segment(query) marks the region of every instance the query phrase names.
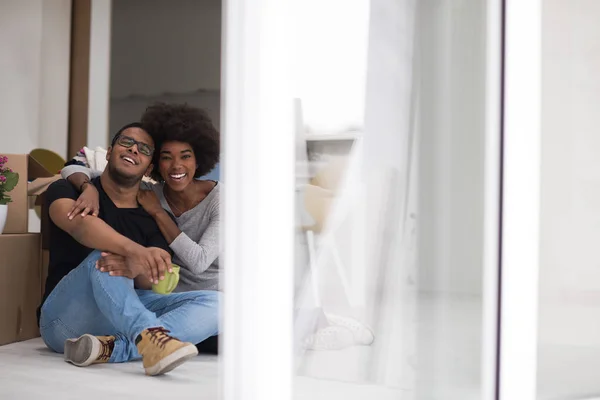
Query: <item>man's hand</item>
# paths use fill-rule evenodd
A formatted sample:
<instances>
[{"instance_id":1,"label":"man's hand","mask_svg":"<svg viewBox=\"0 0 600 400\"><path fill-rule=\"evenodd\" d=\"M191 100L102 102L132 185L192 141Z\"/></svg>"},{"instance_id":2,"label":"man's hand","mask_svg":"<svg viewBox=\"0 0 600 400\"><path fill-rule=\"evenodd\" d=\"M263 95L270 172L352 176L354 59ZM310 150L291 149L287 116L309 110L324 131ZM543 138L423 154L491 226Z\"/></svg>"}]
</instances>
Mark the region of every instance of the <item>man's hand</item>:
<instances>
[{"instance_id":1,"label":"man's hand","mask_svg":"<svg viewBox=\"0 0 600 400\"><path fill-rule=\"evenodd\" d=\"M89 183L84 186L83 191L75 203L70 211L67 215L71 221L78 213L83 217L90 214L97 217L99 214L99 195L98 191L93 184Z\"/></svg>"},{"instance_id":2,"label":"man's hand","mask_svg":"<svg viewBox=\"0 0 600 400\"><path fill-rule=\"evenodd\" d=\"M146 248L140 246L140 249L131 252L126 256L122 256L106 252L102 253L102 257L95 266L103 272L107 272L113 276L124 276L133 279L140 275L146 276L152 283L156 284L165 277L165 271L172 272L171 257L169 253L162 249L154 247Z\"/></svg>"}]
</instances>

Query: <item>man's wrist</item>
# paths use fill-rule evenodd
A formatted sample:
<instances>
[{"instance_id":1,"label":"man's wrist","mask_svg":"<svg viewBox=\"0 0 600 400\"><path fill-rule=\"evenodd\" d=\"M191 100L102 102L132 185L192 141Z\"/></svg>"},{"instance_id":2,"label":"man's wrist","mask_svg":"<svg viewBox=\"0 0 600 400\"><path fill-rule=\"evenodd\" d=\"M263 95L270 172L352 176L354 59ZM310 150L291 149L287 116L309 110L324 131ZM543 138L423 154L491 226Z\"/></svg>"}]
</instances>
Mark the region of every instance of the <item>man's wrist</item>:
<instances>
[{"instance_id":1,"label":"man's wrist","mask_svg":"<svg viewBox=\"0 0 600 400\"><path fill-rule=\"evenodd\" d=\"M141 249L143 249L143 246L142 246L137 243L133 241L128 239L124 245L123 248L124 252L123 255L128 254L134 254L137 252Z\"/></svg>"},{"instance_id":2,"label":"man's wrist","mask_svg":"<svg viewBox=\"0 0 600 400\"><path fill-rule=\"evenodd\" d=\"M163 214L166 214L166 212L162 207L158 207L150 212L151 216L155 218Z\"/></svg>"}]
</instances>

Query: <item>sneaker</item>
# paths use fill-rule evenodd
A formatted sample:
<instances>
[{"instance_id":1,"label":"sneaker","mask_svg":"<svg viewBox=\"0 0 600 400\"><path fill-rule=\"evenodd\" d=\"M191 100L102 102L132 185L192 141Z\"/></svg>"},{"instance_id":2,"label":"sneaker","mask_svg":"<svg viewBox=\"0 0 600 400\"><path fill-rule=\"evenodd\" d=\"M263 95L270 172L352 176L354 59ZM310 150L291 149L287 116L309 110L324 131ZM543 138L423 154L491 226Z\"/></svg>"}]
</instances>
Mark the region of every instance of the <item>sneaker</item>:
<instances>
[{"instance_id":1,"label":"sneaker","mask_svg":"<svg viewBox=\"0 0 600 400\"><path fill-rule=\"evenodd\" d=\"M354 338L352 332L346 328L335 326L330 326L319 330L305 339L303 344L305 349L317 351L330 350L340 350L350 346L354 345Z\"/></svg>"},{"instance_id":2,"label":"sneaker","mask_svg":"<svg viewBox=\"0 0 600 400\"><path fill-rule=\"evenodd\" d=\"M64 360L79 367L85 367L93 364L109 362L114 346L115 336L95 336L86 334L76 339L66 339L64 349Z\"/></svg>"},{"instance_id":3,"label":"sneaker","mask_svg":"<svg viewBox=\"0 0 600 400\"><path fill-rule=\"evenodd\" d=\"M354 341L355 344L369 346L374 342L374 336L373 332L369 327L355 319L347 317L342 317L337 315L327 314L326 313L326 317L329 323L334 326L343 327L351 331L353 335Z\"/></svg>"},{"instance_id":4,"label":"sneaker","mask_svg":"<svg viewBox=\"0 0 600 400\"><path fill-rule=\"evenodd\" d=\"M184 343L169 335L169 331L163 328L151 328L143 331L136 340L136 345L140 354L143 359L143 364L146 374L152 376L164 374L172 370L198 354L196 346L190 343Z\"/></svg>"}]
</instances>

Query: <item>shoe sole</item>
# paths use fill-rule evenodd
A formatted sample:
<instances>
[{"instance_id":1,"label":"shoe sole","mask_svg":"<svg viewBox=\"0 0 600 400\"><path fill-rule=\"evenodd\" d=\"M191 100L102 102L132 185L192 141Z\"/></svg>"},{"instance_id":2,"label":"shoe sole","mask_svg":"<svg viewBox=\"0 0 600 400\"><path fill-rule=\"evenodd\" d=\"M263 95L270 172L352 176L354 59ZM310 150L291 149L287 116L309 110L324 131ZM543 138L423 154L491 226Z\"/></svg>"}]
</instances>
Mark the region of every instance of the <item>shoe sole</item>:
<instances>
[{"instance_id":1,"label":"shoe sole","mask_svg":"<svg viewBox=\"0 0 600 400\"><path fill-rule=\"evenodd\" d=\"M332 335L324 333L324 330L320 330L314 333L304 344L306 350L317 351L338 351L355 345L353 335L351 331L348 328L339 326L333 326L325 328L325 330L333 328L337 328L346 331L347 335L350 335L350 340L337 340L327 339L332 337Z\"/></svg>"},{"instance_id":2,"label":"shoe sole","mask_svg":"<svg viewBox=\"0 0 600 400\"><path fill-rule=\"evenodd\" d=\"M357 320L357 319L350 317L341 317L344 319L349 320L360 327L361 326L367 331L370 336L368 339L360 338L365 340L357 340L356 344L365 346L369 346L373 344L375 340L374 330L368 325ZM352 331L354 330L349 327L345 322L338 324L333 324L331 325L344 327ZM331 317L327 314L325 314L327 319ZM337 319L334 316L333 319Z\"/></svg>"},{"instance_id":3,"label":"shoe sole","mask_svg":"<svg viewBox=\"0 0 600 400\"><path fill-rule=\"evenodd\" d=\"M181 348L164 358L154 365L150 367L145 368L146 375L151 376L155 376L164 374L169 372L181 365L190 359L198 355L198 351L195 345L190 344Z\"/></svg>"},{"instance_id":4,"label":"shoe sole","mask_svg":"<svg viewBox=\"0 0 600 400\"><path fill-rule=\"evenodd\" d=\"M96 358L92 354L98 354L100 349L99 350L100 343L93 335L86 334L76 339L68 339L65 341L64 352L64 357L65 361L79 367L86 367L92 364Z\"/></svg>"}]
</instances>

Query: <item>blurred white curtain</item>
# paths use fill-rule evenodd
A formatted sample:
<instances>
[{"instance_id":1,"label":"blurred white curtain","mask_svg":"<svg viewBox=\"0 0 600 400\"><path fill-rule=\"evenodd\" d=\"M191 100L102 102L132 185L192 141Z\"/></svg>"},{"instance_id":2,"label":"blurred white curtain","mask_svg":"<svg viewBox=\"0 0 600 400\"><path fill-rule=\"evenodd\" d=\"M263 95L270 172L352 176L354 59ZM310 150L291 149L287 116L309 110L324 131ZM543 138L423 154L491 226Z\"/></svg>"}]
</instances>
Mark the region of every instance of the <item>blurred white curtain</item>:
<instances>
[{"instance_id":1,"label":"blurred white curtain","mask_svg":"<svg viewBox=\"0 0 600 400\"><path fill-rule=\"evenodd\" d=\"M323 234L334 236L351 290L344 290L340 276L333 267L326 247L319 251L319 298L325 311L355 318L372 326L376 338L373 346L358 346L337 352L307 352L297 359L300 374L321 378L378 384L410 391L414 388L413 354L416 346L414 338L415 307L416 169L417 140L414 122L416 89L414 69L414 48L416 0L367 0L359 4L345 1L326 1L299 3L297 36L299 41L295 76L300 76L296 95L301 103L297 128L298 148L305 152L304 133L343 133L351 130L358 135L350 152L346 170L331 212L331 220ZM314 307L310 276L302 275L296 295L296 307ZM307 325L314 321L297 321L297 332Z\"/></svg>"},{"instance_id":2,"label":"blurred white curtain","mask_svg":"<svg viewBox=\"0 0 600 400\"><path fill-rule=\"evenodd\" d=\"M365 366L369 372L369 380L387 386L399 387L411 393L414 388L415 371L413 363L416 346L415 336L416 328L416 281L417 154L417 138L416 113L418 86L415 65L415 40L416 0L371 0L371 7L365 112L363 179L365 183L365 199L367 254L367 308L371 324L377 334L369 362Z\"/></svg>"}]
</instances>

